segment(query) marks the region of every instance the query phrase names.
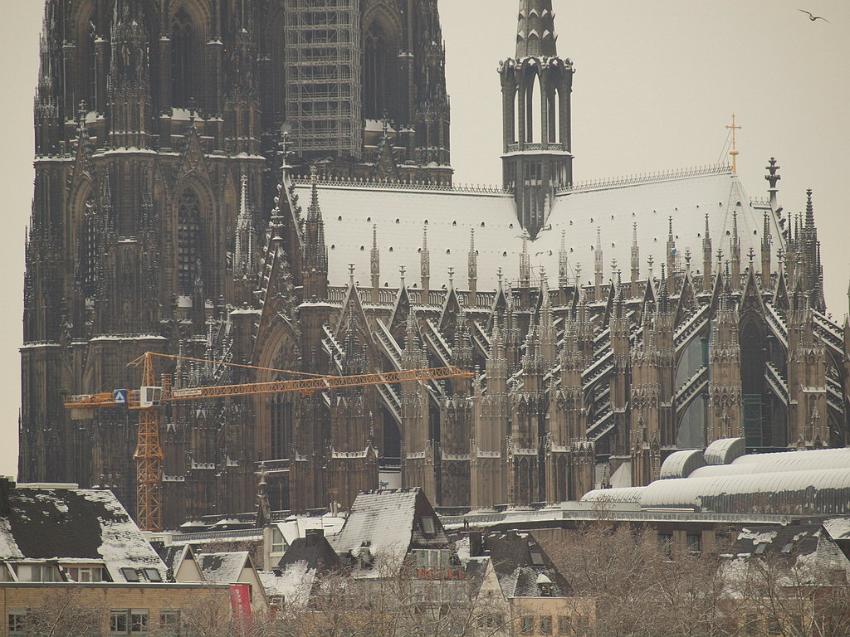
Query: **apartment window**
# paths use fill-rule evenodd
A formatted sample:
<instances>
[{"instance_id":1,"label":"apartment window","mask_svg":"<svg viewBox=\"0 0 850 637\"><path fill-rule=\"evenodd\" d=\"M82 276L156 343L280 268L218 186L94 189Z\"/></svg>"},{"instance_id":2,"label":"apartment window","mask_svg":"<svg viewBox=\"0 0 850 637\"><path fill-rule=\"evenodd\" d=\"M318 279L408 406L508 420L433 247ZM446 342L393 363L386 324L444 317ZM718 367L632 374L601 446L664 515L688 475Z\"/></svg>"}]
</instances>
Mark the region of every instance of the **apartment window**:
<instances>
[{"instance_id":1,"label":"apartment window","mask_svg":"<svg viewBox=\"0 0 850 637\"><path fill-rule=\"evenodd\" d=\"M558 616L558 633L562 635L566 635L571 633L570 617L566 616Z\"/></svg>"},{"instance_id":2,"label":"apartment window","mask_svg":"<svg viewBox=\"0 0 850 637\"><path fill-rule=\"evenodd\" d=\"M282 533L278 527L274 526L272 529L271 548L271 553L284 553L286 548L286 543L284 537Z\"/></svg>"},{"instance_id":3,"label":"apartment window","mask_svg":"<svg viewBox=\"0 0 850 637\"><path fill-rule=\"evenodd\" d=\"M123 635L128 633L129 622L128 621L128 614L127 610L110 610L110 635Z\"/></svg>"},{"instance_id":4,"label":"apartment window","mask_svg":"<svg viewBox=\"0 0 850 637\"><path fill-rule=\"evenodd\" d=\"M521 634L532 634L534 626L534 620L533 616L523 616L521 619Z\"/></svg>"},{"instance_id":5,"label":"apartment window","mask_svg":"<svg viewBox=\"0 0 850 637\"><path fill-rule=\"evenodd\" d=\"M549 616L544 616L540 618L540 634L547 635L552 634L552 618Z\"/></svg>"},{"instance_id":6,"label":"apartment window","mask_svg":"<svg viewBox=\"0 0 850 637\"><path fill-rule=\"evenodd\" d=\"M19 581L26 582L49 582L60 581L59 571L57 567L53 565L37 564L20 564L14 567Z\"/></svg>"},{"instance_id":7,"label":"apartment window","mask_svg":"<svg viewBox=\"0 0 850 637\"><path fill-rule=\"evenodd\" d=\"M701 553L701 537L699 533L692 534L688 533L687 538L688 550L692 553Z\"/></svg>"},{"instance_id":8,"label":"apartment window","mask_svg":"<svg viewBox=\"0 0 850 637\"><path fill-rule=\"evenodd\" d=\"M590 624L589 617L585 616L577 616L576 619L577 628L576 629L576 634L580 637L585 637L590 634Z\"/></svg>"},{"instance_id":9,"label":"apartment window","mask_svg":"<svg viewBox=\"0 0 850 637\"><path fill-rule=\"evenodd\" d=\"M181 617L179 610L162 610L159 617L160 634L171 636L178 636L180 631Z\"/></svg>"},{"instance_id":10,"label":"apartment window","mask_svg":"<svg viewBox=\"0 0 850 637\"><path fill-rule=\"evenodd\" d=\"M767 631L769 635L778 635L782 634L782 630L780 624L778 620L774 618L769 618L767 622Z\"/></svg>"},{"instance_id":11,"label":"apartment window","mask_svg":"<svg viewBox=\"0 0 850 637\"><path fill-rule=\"evenodd\" d=\"M150 582L162 582L162 577L160 571L156 569L152 568L145 568L144 572L146 579Z\"/></svg>"},{"instance_id":12,"label":"apartment window","mask_svg":"<svg viewBox=\"0 0 850 637\"><path fill-rule=\"evenodd\" d=\"M121 573L127 582L139 582L140 578L138 572L133 568L125 567L120 569Z\"/></svg>"},{"instance_id":13,"label":"apartment window","mask_svg":"<svg viewBox=\"0 0 850 637\"><path fill-rule=\"evenodd\" d=\"M26 610L20 609L14 609L9 612L7 616L8 620L7 622L8 634L25 634Z\"/></svg>"},{"instance_id":14,"label":"apartment window","mask_svg":"<svg viewBox=\"0 0 850 637\"><path fill-rule=\"evenodd\" d=\"M148 611L143 609L133 609L130 613L130 633L148 633L149 623Z\"/></svg>"},{"instance_id":15,"label":"apartment window","mask_svg":"<svg viewBox=\"0 0 850 637\"><path fill-rule=\"evenodd\" d=\"M98 582L102 581L102 571L101 567L66 567L66 572L69 579L75 582Z\"/></svg>"},{"instance_id":16,"label":"apartment window","mask_svg":"<svg viewBox=\"0 0 850 637\"><path fill-rule=\"evenodd\" d=\"M664 554L668 557L672 557L673 537L672 533L658 533L658 537L659 547Z\"/></svg>"}]
</instances>

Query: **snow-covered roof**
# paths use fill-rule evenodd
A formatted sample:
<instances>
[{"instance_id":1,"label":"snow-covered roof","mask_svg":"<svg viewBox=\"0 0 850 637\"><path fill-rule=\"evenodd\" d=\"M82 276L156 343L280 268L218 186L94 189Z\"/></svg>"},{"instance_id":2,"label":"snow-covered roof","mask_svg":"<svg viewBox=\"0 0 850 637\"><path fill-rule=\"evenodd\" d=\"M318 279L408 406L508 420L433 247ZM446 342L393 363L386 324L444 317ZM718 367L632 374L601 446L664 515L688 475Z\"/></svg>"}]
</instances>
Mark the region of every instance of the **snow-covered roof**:
<instances>
[{"instance_id":1,"label":"snow-covered roof","mask_svg":"<svg viewBox=\"0 0 850 637\"><path fill-rule=\"evenodd\" d=\"M688 507L702 507L706 498L751 494L778 494L784 492L799 492L829 490L850 492L850 468L834 469L708 477L693 477L678 479L658 480L644 487L636 487L630 490L621 489L597 490L585 494L581 501L618 502L635 501L628 498L636 498L643 508Z\"/></svg>"},{"instance_id":2,"label":"snow-covered roof","mask_svg":"<svg viewBox=\"0 0 850 637\"><path fill-rule=\"evenodd\" d=\"M704 466L705 462L704 456L702 450L694 449L677 451L669 455L662 464L660 471L660 479L671 479L688 477L694 470Z\"/></svg>"},{"instance_id":3,"label":"snow-covered roof","mask_svg":"<svg viewBox=\"0 0 850 637\"><path fill-rule=\"evenodd\" d=\"M448 541L440 521L422 492L419 488L394 491L377 491L358 494L352 506L351 511L344 525L337 535L327 538L338 555L350 557L362 563L364 555L371 566L366 569L356 569L355 575L362 577L379 577L387 575L386 569L400 567L401 560L413 546L448 546Z\"/></svg>"},{"instance_id":4,"label":"snow-covered roof","mask_svg":"<svg viewBox=\"0 0 850 637\"><path fill-rule=\"evenodd\" d=\"M103 563L113 582L128 582L121 569L152 569L158 572L160 581L165 581L166 567L119 501L110 491L73 488L31 488L26 485L19 485L8 494L8 513L0 518L0 559L7 560L21 559L71 561L89 560Z\"/></svg>"},{"instance_id":5,"label":"snow-covered roof","mask_svg":"<svg viewBox=\"0 0 850 637\"><path fill-rule=\"evenodd\" d=\"M249 554L246 550L238 552L227 552L198 554L196 558L206 581L210 583L225 584L230 584L238 582L243 570L249 562Z\"/></svg>"},{"instance_id":6,"label":"snow-covered roof","mask_svg":"<svg viewBox=\"0 0 850 637\"><path fill-rule=\"evenodd\" d=\"M291 545L296 539L305 537L307 530L321 529L326 536L336 534L342 527L345 521L345 518L328 514L321 516L291 516L282 521L272 523L279 529L287 545Z\"/></svg>"},{"instance_id":7,"label":"snow-covered roof","mask_svg":"<svg viewBox=\"0 0 850 637\"><path fill-rule=\"evenodd\" d=\"M282 597L284 603L288 606L294 605L299 606L306 604L309 600L310 592L316 577L316 569L310 567L304 560L290 565L278 572L260 571L258 575L268 597Z\"/></svg>"},{"instance_id":8,"label":"snow-covered roof","mask_svg":"<svg viewBox=\"0 0 850 637\"><path fill-rule=\"evenodd\" d=\"M704 452L704 457L707 465L722 465L729 464L739 457L746 453L746 447L744 438L723 438L715 441L708 445Z\"/></svg>"},{"instance_id":9,"label":"snow-covered roof","mask_svg":"<svg viewBox=\"0 0 850 637\"><path fill-rule=\"evenodd\" d=\"M405 265L409 283L419 282L423 228L427 220L431 286L435 290L448 283L448 268L455 268L457 286L465 288L471 230L475 231L475 244L478 255L478 290L496 289L499 267L508 281L517 279L523 232L517 219L512 195L497 192L381 187L322 182L318 189L329 256L330 285L345 285L348 281L348 263L356 266L355 278L364 286L369 285L373 225L377 226L381 287L398 285L400 266ZM606 278L610 277L609 265L613 257L626 270L630 261L633 223L637 223L642 277L650 254L658 264L665 263L668 220L672 216L677 252L681 257L688 247L695 256L694 270L699 270L705 213L709 213L709 227L715 247L728 251L734 213L737 209L742 255L759 247L763 224L763 211L752 208L737 176L724 169L671 174L667 177L616 181L572 190L557 196L546 226L528 247L533 268L545 267L549 277L557 277L562 230L571 271L578 262L587 278L592 278L597 229L601 232ZM310 184L302 183L295 187L302 203L309 201ZM779 233L774 220L773 237Z\"/></svg>"},{"instance_id":10,"label":"snow-covered roof","mask_svg":"<svg viewBox=\"0 0 850 637\"><path fill-rule=\"evenodd\" d=\"M850 540L850 517L846 516L845 517L831 518L823 522L823 526L832 539L837 540Z\"/></svg>"},{"instance_id":11,"label":"snow-covered roof","mask_svg":"<svg viewBox=\"0 0 850 637\"><path fill-rule=\"evenodd\" d=\"M845 468L850 470L850 448L838 448L836 449L803 450L774 453L744 455L735 459L731 464L719 465L711 465L696 469L691 474L692 478L731 475L743 475L765 473L789 472Z\"/></svg>"}]
</instances>

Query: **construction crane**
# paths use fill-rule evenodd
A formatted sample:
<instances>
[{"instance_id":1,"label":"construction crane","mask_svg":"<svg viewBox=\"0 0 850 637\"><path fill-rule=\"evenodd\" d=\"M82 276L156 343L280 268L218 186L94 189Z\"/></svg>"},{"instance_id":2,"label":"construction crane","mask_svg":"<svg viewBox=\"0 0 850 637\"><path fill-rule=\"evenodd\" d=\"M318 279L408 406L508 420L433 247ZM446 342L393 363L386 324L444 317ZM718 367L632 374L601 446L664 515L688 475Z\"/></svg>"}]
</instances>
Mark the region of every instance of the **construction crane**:
<instances>
[{"instance_id":1,"label":"construction crane","mask_svg":"<svg viewBox=\"0 0 850 637\"><path fill-rule=\"evenodd\" d=\"M237 384L183 388L173 388L170 374L162 374L161 385L157 385L153 359L193 361L209 363L209 360L151 352L146 352L128 365L142 367L142 381L138 391L120 388L113 391L69 396L63 405L77 417L97 408L124 408L140 411L135 453L137 497L137 523L143 531L162 531L160 486L163 455L160 439L161 407L166 404L210 399L288 393L299 393L306 396L319 392L375 385L474 378L474 374L456 367L428 368L345 376L319 375L287 370L231 363L221 363L230 367L301 376L295 379Z\"/></svg>"}]
</instances>

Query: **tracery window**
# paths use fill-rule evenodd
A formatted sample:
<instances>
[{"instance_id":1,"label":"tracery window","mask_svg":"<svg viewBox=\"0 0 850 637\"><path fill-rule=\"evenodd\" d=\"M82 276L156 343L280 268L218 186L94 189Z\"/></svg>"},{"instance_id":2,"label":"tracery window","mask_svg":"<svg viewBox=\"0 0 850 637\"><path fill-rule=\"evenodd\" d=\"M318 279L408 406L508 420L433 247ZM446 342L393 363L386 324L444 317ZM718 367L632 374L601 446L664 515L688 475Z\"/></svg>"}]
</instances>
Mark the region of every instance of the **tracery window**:
<instances>
[{"instance_id":1,"label":"tracery window","mask_svg":"<svg viewBox=\"0 0 850 637\"><path fill-rule=\"evenodd\" d=\"M365 92L363 101L365 118L375 120L382 119L389 109L388 88L389 71L388 56L388 43L380 27L376 24L371 26L366 36L365 57L365 80L364 84Z\"/></svg>"},{"instance_id":2,"label":"tracery window","mask_svg":"<svg viewBox=\"0 0 850 637\"><path fill-rule=\"evenodd\" d=\"M200 204L197 194L191 190L187 190L182 194L179 206L178 218L177 255L178 281L178 289L182 295L191 295L196 277L199 273L198 268L201 256L200 249Z\"/></svg>"},{"instance_id":3,"label":"tracery window","mask_svg":"<svg viewBox=\"0 0 850 637\"><path fill-rule=\"evenodd\" d=\"M271 454L273 459L280 459L289 458L289 449L291 444L293 409L293 405L291 401L284 396L279 396L271 399Z\"/></svg>"},{"instance_id":4,"label":"tracery window","mask_svg":"<svg viewBox=\"0 0 850 637\"><path fill-rule=\"evenodd\" d=\"M97 214L93 199L89 198L86 202L81 231L80 252L80 276L85 296L90 296L94 294L97 282L98 244Z\"/></svg>"},{"instance_id":5,"label":"tracery window","mask_svg":"<svg viewBox=\"0 0 850 637\"><path fill-rule=\"evenodd\" d=\"M191 22L187 14L182 10L176 14L172 24L171 37L171 54L172 106L181 108L189 106L190 99L194 97L192 65L193 31Z\"/></svg>"}]
</instances>

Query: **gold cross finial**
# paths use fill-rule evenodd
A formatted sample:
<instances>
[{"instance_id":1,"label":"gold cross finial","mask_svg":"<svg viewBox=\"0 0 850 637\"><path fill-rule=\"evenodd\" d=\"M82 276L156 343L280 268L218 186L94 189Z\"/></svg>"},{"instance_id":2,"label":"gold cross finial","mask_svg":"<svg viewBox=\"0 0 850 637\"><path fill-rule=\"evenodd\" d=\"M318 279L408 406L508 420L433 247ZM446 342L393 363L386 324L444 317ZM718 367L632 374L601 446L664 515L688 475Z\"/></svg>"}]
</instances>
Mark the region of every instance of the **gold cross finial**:
<instances>
[{"instance_id":1,"label":"gold cross finial","mask_svg":"<svg viewBox=\"0 0 850 637\"><path fill-rule=\"evenodd\" d=\"M737 157L740 153L737 149L737 131L742 129L742 127L736 124L736 116L734 112L732 115L732 124L725 127L731 131L732 138L731 141L731 149L729 153L732 160L732 170L733 174L737 174Z\"/></svg>"}]
</instances>

